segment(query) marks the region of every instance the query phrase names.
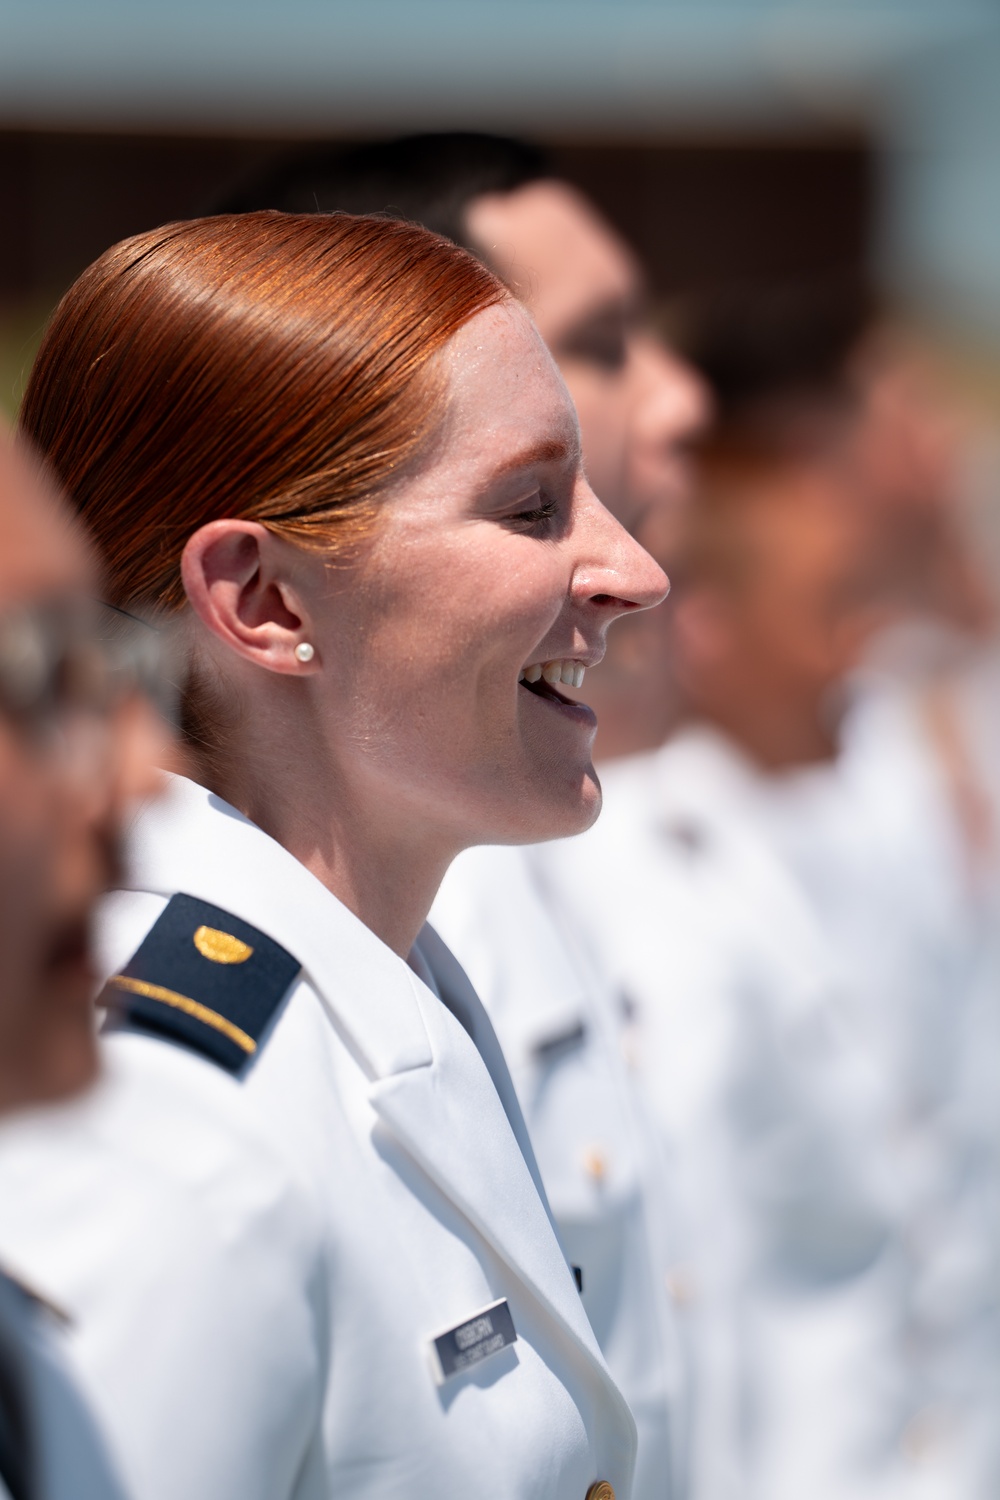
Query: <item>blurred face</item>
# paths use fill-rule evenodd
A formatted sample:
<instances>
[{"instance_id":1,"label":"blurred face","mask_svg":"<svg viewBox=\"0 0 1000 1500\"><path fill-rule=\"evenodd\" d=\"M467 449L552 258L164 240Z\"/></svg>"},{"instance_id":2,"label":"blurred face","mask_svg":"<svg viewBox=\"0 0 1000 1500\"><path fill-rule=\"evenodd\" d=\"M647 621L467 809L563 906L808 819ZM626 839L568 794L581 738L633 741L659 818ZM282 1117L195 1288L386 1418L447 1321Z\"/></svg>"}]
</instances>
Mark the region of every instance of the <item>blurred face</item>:
<instances>
[{"instance_id":1,"label":"blurred face","mask_svg":"<svg viewBox=\"0 0 1000 1500\"><path fill-rule=\"evenodd\" d=\"M924 351L886 333L871 338L854 361L854 377L862 400L860 421L856 425L851 456L858 467L859 480L880 520L902 527L922 516L948 512L954 501L964 427L953 396Z\"/></svg>"},{"instance_id":2,"label":"blurred face","mask_svg":"<svg viewBox=\"0 0 1000 1500\"><path fill-rule=\"evenodd\" d=\"M89 712L81 680L71 695L67 678L85 667L81 647L95 585L89 558L79 537L35 475L5 444L0 449L0 920L0 1109L62 1097L88 1083L97 1068L92 1011L93 980L88 931L92 908L114 874L118 809L123 799L142 789L150 770L140 748L149 727L143 710L134 702L119 704L116 722ZM43 641L51 651L51 691L43 696L21 693L20 663L40 659Z\"/></svg>"},{"instance_id":3,"label":"blurred face","mask_svg":"<svg viewBox=\"0 0 1000 1500\"><path fill-rule=\"evenodd\" d=\"M606 629L617 616L660 601L667 583L660 569L600 504L582 473L577 421L566 388L534 326L517 303L478 314L451 342L442 356L449 389L446 419L430 458L384 502L373 544L355 565L325 568L308 609L321 669L312 680L327 717L325 737L336 749L345 790L420 842L430 838L452 850L476 842L521 842L573 833L589 825L599 808L599 788L590 759L596 724L592 711L566 694L603 655Z\"/></svg>"},{"instance_id":4,"label":"blurred face","mask_svg":"<svg viewBox=\"0 0 1000 1500\"><path fill-rule=\"evenodd\" d=\"M811 699L821 697L856 665L863 639L861 530L847 498L819 475L789 476L770 502L759 504L749 527L750 576L735 597L734 617L743 654L774 682L774 692Z\"/></svg>"},{"instance_id":5,"label":"blurred face","mask_svg":"<svg viewBox=\"0 0 1000 1500\"><path fill-rule=\"evenodd\" d=\"M820 471L800 469L773 476L765 491L746 494L736 526L743 554L737 575L726 584L696 585L676 602L674 647L680 659L679 669L694 702L753 746L759 739L775 761L795 761L811 742L823 742L833 729L831 694L858 661L871 620L865 590L863 533L856 512L836 481Z\"/></svg>"},{"instance_id":6,"label":"blurred face","mask_svg":"<svg viewBox=\"0 0 1000 1500\"><path fill-rule=\"evenodd\" d=\"M598 496L634 536L649 520L650 511L673 511L688 493L686 445L706 420L708 403L704 385L645 325L642 313L643 282L632 253L578 192L559 181L540 181L506 194L489 194L472 201L466 215L469 236L528 307L563 376L578 411L587 475Z\"/></svg>"}]
</instances>

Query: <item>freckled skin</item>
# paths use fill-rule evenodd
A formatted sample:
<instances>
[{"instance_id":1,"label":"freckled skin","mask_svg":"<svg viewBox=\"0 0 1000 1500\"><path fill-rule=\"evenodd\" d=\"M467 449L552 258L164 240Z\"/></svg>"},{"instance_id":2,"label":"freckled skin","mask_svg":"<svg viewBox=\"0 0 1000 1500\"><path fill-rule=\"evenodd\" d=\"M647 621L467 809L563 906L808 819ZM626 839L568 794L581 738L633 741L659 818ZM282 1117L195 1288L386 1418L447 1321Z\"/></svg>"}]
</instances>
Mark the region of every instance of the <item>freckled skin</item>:
<instances>
[{"instance_id":1,"label":"freckled skin","mask_svg":"<svg viewBox=\"0 0 1000 1500\"><path fill-rule=\"evenodd\" d=\"M766 489L746 483L739 524L745 560L742 574L726 583L711 580L695 581L676 607L674 644L678 674L691 714L717 724L762 766L772 769L831 760L838 752L839 707L835 692L858 662L877 616L872 610L863 523L850 489L818 467L790 464L785 473L774 475Z\"/></svg>"},{"instance_id":2,"label":"freckled skin","mask_svg":"<svg viewBox=\"0 0 1000 1500\"><path fill-rule=\"evenodd\" d=\"M365 570L364 660L351 664L355 682L392 680L392 688L365 701L362 734L371 748L366 771L392 777L392 795L401 814L417 819L430 804L452 822L452 838L460 843L556 836L588 825L599 808L599 791L591 762L592 728L567 721L516 683L524 663L591 655L602 650L605 630L622 606L593 604L592 593L628 594L638 572L656 573L599 503L579 469L576 424L562 384L528 321L514 310L488 315L496 334L488 344L460 335L447 355L454 382L440 460L391 501ZM549 436L567 445L568 461L533 466L499 488L490 486L494 456L526 446ZM560 512L545 532L514 531L501 518L531 505L540 485L559 499Z\"/></svg>"},{"instance_id":3,"label":"freckled skin","mask_svg":"<svg viewBox=\"0 0 1000 1500\"><path fill-rule=\"evenodd\" d=\"M582 195L565 182L544 179L512 192L485 195L473 200L466 213L469 236L499 273L511 281L555 359L578 412L588 479L599 497L634 535L649 509L674 504L686 497L689 479L682 446L706 422L709 396L701 380L648 327L641 314L645 288L641 267L627 245Z\"/></svg>"},{"instance_id":4,"label":"freckled skin","mask_svg":"<svg viewBox=\"0 0 1000 1500\"><path fill-rule=\"evenodd\" d=\"M185 581L201 619L245 660L272 668L268 682L229 656L221 667L260 708L245 715L241 762L220 789L283 842L400 951L408 951L446 865L463 846L492 842L526 842L580 831L596 817L601 794L591 761L593 716L557 708L517 685L522 668L530 662L599 657L608 626L618 615L658 602L666 588L663 573L597 500L581 470L577 422L563 382L529 317L510 302L477 315L452 339L440 357L448 391L444 422L423 464L385 499L372 544L354 563L325 565L246 523L212 522L203 541L191 543ZM271 627L239 625L232 609L258 610L230 585L214 583L203 598L194 553L224 547L237 530L260 548L241 576L261 580L261 560L286 580L284 615L272 610ZM295 642L304 636L317 650L308 668L290 667ZM213 613L212 591L231 600L228 615ZM254 598L265 598L265 584L253 582Z\"/></svg>"},{"instance_id":5,"label":"freckled skin","mask_svg":"<svg viewBox=\"0 0 1000 1500\"><path fill-rule=\"evenodd\" d=\"M485 258L510 282L532 314L562 374L579 415L585 467L589 481L604 504L668 570L691 491L687 445L709 420L710 398L705 384L651 329L643 314L644 282L642 270L626 244L583 196L565 182L543 179L512 192L485 195L472 201L466 213L466 231ZM634 617L610 635L606 662L586 683L584 695L596 710L600 724L596 748L601 759L622 755L659 745L672 725L676 709L668 636L661 622Z\"/></svg>"}]
</instances>

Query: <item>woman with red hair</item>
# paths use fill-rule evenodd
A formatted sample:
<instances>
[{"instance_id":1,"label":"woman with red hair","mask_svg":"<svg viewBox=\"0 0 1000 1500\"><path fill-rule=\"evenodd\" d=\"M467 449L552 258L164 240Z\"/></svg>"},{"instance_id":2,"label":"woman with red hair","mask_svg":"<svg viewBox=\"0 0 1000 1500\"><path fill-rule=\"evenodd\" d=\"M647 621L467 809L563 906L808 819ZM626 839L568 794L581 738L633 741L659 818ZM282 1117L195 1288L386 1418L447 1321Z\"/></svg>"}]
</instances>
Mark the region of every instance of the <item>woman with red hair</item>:
<instances>
[{"instance_id":1,"label":"woman with red hair","mask_svg":"<svg viewBox=\"0 0 1000 1500\"><path fill-rule=\"evenodd\" d=\"M461 847L563 836L587 827L599 809L591 711L558 691L599 660L610 621L662 598L664 575L600 505L581 472L576 414L532 322L491 273L460 249L413 225L365 217L262 214L179 223L115 246L72 286L55 314L29 382L21 423L65 483L106 556L114 606L156 621L176 641L190 773L135 819L128 884L110 899L102 924L109 1085L76 1119L72 1146L29 1131L0 1176L6 1210L32 1199L17 1255L76 1316L78 1362L140 1500L265 1500L436 1495L571 1500L629 1494L635 1429L599 1354L553 1232L509 1076L486 1018L459 971L438 991L422 949L421 927L442 874ZM69 1250L53 1231L74 1199L86 1225Z\"/></svg>"}]
</instances>

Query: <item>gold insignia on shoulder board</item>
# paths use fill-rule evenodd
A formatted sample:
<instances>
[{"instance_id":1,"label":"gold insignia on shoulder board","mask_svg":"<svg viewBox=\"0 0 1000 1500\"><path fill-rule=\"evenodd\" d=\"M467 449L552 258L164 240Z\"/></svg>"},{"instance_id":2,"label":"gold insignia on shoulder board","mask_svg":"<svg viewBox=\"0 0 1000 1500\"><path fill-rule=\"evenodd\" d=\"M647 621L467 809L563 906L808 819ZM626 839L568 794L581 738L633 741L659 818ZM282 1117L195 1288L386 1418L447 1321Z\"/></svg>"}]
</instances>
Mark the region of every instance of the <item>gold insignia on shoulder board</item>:
<instances>
[{"instance_id":1,"label":"gold insignia on shoulder board","mask_svg":"<svg viewBox=\"0 0 1000 1500\"><path fill-rule=\"evenodd\" d=\"M240 964L245 962L253 955L254 948L229 933L202 924L196 930L193 936L194 945L201 955L212 962L222 964Z\"/></svg>"}]
</instances>

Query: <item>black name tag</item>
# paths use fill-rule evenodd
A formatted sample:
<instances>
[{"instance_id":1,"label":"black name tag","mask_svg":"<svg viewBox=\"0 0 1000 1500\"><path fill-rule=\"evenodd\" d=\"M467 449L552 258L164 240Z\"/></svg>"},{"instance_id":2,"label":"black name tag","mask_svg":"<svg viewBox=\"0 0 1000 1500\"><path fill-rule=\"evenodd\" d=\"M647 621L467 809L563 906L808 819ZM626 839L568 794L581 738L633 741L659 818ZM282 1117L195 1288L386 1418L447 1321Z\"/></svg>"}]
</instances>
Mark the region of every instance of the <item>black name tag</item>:
<instances>
[{"instance_id":1,"label":"black name tag","mask_svg":"<svg viewBox=\"0 0 1000 1500\"><path fill-rule=\"evenodd\" d=\"M436 1379L439 1384L469 1369L512 1344L518 1339L507 1300L501 1299L478 1312L466 1321L435 1337L431 1343L431 1353Z\"/></svg>"}]
</instances>

